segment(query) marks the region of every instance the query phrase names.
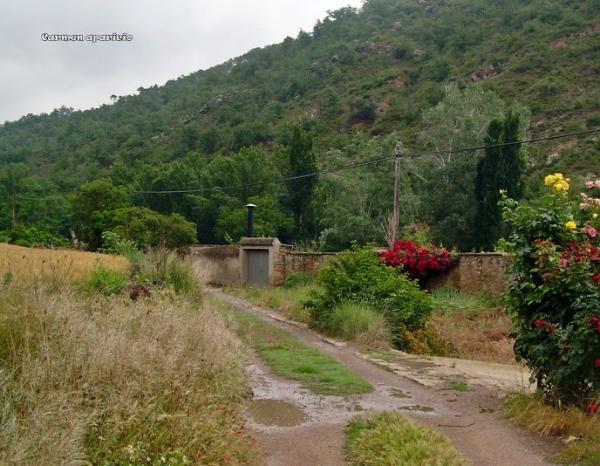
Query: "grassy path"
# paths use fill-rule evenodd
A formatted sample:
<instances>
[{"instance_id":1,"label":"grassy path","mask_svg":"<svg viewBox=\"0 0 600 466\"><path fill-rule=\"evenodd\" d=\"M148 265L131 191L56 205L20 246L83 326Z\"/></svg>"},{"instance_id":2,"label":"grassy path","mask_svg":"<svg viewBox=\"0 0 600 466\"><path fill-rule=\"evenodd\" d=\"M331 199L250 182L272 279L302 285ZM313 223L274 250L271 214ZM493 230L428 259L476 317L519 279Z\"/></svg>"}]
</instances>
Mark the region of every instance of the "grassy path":
<instances>
[{"instance_id":1,"label":"grassy path","mask_svg":"<svg viewBox=\"0 0 600 466\"><path fill-rule=\"evenodd\" d=\"M303 428L303 435L307 435L306 429L312 425L312 431L320 429L321 435L332 430L336 432L335 439L340 440L346 425L355 414L371 415L386 411L397 411L417 420L419 425L425 425L447 436L465 458L473 464L495 466L512 465L534 466L551 464L545 459L557 450L556 445L542 440L531 434L516 428L498 417L499 403L498 393L478 385L470 387L468 391L449 389L448 381L441 379L438 385L425 386L378 366L362 358L353 347L332 345L314 331L290 323L272 311L260 308L242 299L213 289L212 294L259 319L290 334L308 347L314 348L338 361L372 385L375 389L371 393L349 396L344 400L336 399L330 403L319 401L319 407L314 413L310 408L310 402L301 398L299 404L307 405L309 421L298 428L288 429L292 437L299 435ZM303 391L288 385L288 400L292 401ZM265 436L269 439L284 434L271 432ZM272 443L266 442L272 447L277 447L277 441ZM329 464L326 462L316 463L307 462L303 464ZM278 457L279 465L285 458ZM412 360L405 364L415 364ZM308 435L309 440L314 438Z\"/></svg>"},{"instance_id":2,"label":"grassy path","mask_svg":"<svg viewBox=\"0 0 600 466\"><path fill-rule=\"evenodd\" d=\"M335 359L320 352L304 344L299 340L283 330L233 306L225 303L220 306L221 312L235 323L236 331L246 343L254 349L257 353L270 367L274 373L287 379L299 381L304 386L317 394L330 395L351 395L367 393L372 391L373 387L361 377L346 368Z\"/></svg>"}]
</instances>

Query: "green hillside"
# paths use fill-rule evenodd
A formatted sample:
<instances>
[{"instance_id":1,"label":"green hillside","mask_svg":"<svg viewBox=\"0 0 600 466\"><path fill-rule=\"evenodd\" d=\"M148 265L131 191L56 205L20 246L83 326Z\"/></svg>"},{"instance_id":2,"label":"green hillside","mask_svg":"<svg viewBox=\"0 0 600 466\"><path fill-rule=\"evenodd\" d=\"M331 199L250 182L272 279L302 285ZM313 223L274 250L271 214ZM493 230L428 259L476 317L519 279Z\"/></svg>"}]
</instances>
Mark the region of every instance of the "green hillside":
<instances>
[{"instance_id":1,"label":"green hillside","mask_svg":"<svg viewBox=\"0 0 600 466\"><path fill-rule=\"evenodd\" d=\"M535 0L531 1L501 0L367 0L360 11L348 8L335 11L314 26L312 33L303 32L276 45L255 50L215 67L114 99L116 103L85 111L62 108L45 115L29 115L0 127L0 163L3 194L0 198L0 231L36 226L41 231L64 235L82 228L73 221L72 194L84 183L105 177L128 192L126 205L145 206L164 214L179 213L198 225L199 242L235 241L243 232L244 204L250 200L259 205L258 229L261 234L277 234L287 241L315 241L323 248L341 248L355 241L382 241L382 225L391 209L393 165L386 163L320 177L318 183L268 184L269 180L308 171L314 153L317 168L326 168L390 154L399 139L410 152L482 143L488 123L512 106L521 113L522 135L541 136L600 127L600 1ZM403 169L402 224L427 223L434 238L465 249L476 247L470 236L474 226L473 182L478 152L451 160L418 159ZM600 136L590 135L526 147L526 196L534 197L540 185L538 172L560 171L586 179L600 175ZM141 194L134 191L199 189L205 190L189 194ZM290 155L296 150L302 160L295 164ZM451 138L443 128L454 128L457 136ZM301 189L309 199L297 199ZM225 186L239 187L234 189L212 189Z\"/></svg>"}]
</instances>

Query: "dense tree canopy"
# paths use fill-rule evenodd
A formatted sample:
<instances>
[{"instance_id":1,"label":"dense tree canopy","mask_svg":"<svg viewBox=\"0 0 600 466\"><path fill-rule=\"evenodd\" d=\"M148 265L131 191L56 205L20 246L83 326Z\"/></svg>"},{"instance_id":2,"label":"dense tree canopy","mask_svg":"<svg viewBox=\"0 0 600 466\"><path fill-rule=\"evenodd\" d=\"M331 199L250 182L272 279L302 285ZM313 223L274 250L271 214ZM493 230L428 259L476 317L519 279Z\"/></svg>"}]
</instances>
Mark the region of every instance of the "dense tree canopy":
<instances>
[{"instance_id":1,"label":"dense tree canopy","mask_svg":"<svg viewBox=\"0 0 600 466\"><path fill-rule=\"evenodd\" d=\"M329 12L311 32L301 31L296 38L249 52L210 69L197 71L160 86L140 87L135 95L115 96L112 104L83 112L62 106L48 114L27 116L0 126L0 225L1 237L15 238L11 230L34 228L45 234L70 239L72 234L93 248L101 246L102 230L112 227L116 210L127 208L148 209L168 218L175 213L196 225L196 241L212 244L238 240L244 231L245 203L257 203L257 233L278 236L286 242L314 241L322 248L343 248L353 242L383 241L382 227L393 205L393 166L388 162L286 183L280 179L390 155L397 140L402 140L412 153L483 144L490 121L503 116L505 107L517 109L522 125L530 120L536 136L600 126L597 110L600 106L600 37L595 26L600 20L598 1L536 0L531 1L459 0L433 3L416 0L366 0L361 9L345 8ZM481 245L472 227L477 210L476 177L479 152L447 153L442 157L402 161L401 226L426 222L434 239L468 251ZM584 177L600 173L600 147L595 137L591 136L531 146L523 170L523 197L534 198L540 189L538 171L560 171Z\"/></svg>"}]
</instances>

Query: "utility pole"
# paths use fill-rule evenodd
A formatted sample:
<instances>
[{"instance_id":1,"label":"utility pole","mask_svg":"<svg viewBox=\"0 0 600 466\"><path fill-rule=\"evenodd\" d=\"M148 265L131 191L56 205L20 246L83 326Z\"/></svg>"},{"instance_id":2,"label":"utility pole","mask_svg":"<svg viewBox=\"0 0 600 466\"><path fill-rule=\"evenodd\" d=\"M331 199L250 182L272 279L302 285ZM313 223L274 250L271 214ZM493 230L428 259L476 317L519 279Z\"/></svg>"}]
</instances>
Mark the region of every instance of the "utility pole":
<instances>
[{"instance_id":1,"label":"utility pole","mask_svg":"<svg viewBox=\"0 0 600 466\"><path fill-rule=\"evenodd\" d=\"M404 147L401 141L397 141L394 153L395 159L394 182L394 205L390 228L390 239L394 241L398 239L398 235L400 216L400 162L401 156L405 153Z\"/></svg>"},{"instance_id":2,"label":"utility pole","mask_svg":"<svg viewBox=\"0 0 600 466\"><path fill-rule=\"evenodd\" d=\"M11 198L12 196L12 228L15 229L16 227L17 222L16 221L16 202L17 204L16 198L16 194L17 193L13 192Z\"/></svg>"}]
</instances>

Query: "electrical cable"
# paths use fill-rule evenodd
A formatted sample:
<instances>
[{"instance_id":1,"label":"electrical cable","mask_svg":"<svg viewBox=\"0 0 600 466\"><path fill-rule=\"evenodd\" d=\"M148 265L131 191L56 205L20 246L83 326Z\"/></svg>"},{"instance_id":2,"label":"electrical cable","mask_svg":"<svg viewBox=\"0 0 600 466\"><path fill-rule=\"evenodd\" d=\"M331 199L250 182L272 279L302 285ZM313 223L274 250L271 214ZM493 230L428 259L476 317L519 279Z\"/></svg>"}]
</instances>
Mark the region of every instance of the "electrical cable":
<instances>
[{"instance_id":1,"label":"electrical cable","mask_svg":"<svg viewBox=\"0 0 600 466\"><path fill-rule=\"evenodd\" d=\"M365 166L381 163L386 161L393 160L398 157L407 158L427 157L448 154L455 154L495 148L499 148L514 145L523 145L564 138L585 135L600 132L600 128L576 132L556 135L496 144L475 146L456 149L449 149L426 152L384 156L360 162L307 173L294 176L259 182L241 185L223 186L218 186L205 188L173 190L137 190L132 192L139 194L189 194L198 193L216 190L228 190L249 188L271 184L283 183L358 168Z\"/></svg>"},{"instance_id":2,"label":"electrical cable","mask_svg":"<svg viewBox=\"0 0 600 466\"><path fill-rule=\"evenodd\" d=\"M205 188L189 189L159 190L134 190L133 193L138 194L158 195L175 194L190 194L206 192L218 190L229 190L250 188L272 184L284 183L358 168L366 166L373 165L399 158L412 158L438 156L448 154L456 154L488 149L505 147L513 145L523 145L571 137L581 136L600 132L600 128L595 128L576 132L559 134L555 135L489 145L483 145L454 149L450 149L422 152L389 155L354 163L293 176L258 182L240 185L222 186L217 186ZM17 197L22 199L37 200L47 199L61 196L56 194L38 198L24 196L17 194Z\"/></svg>"}]
</instances>

